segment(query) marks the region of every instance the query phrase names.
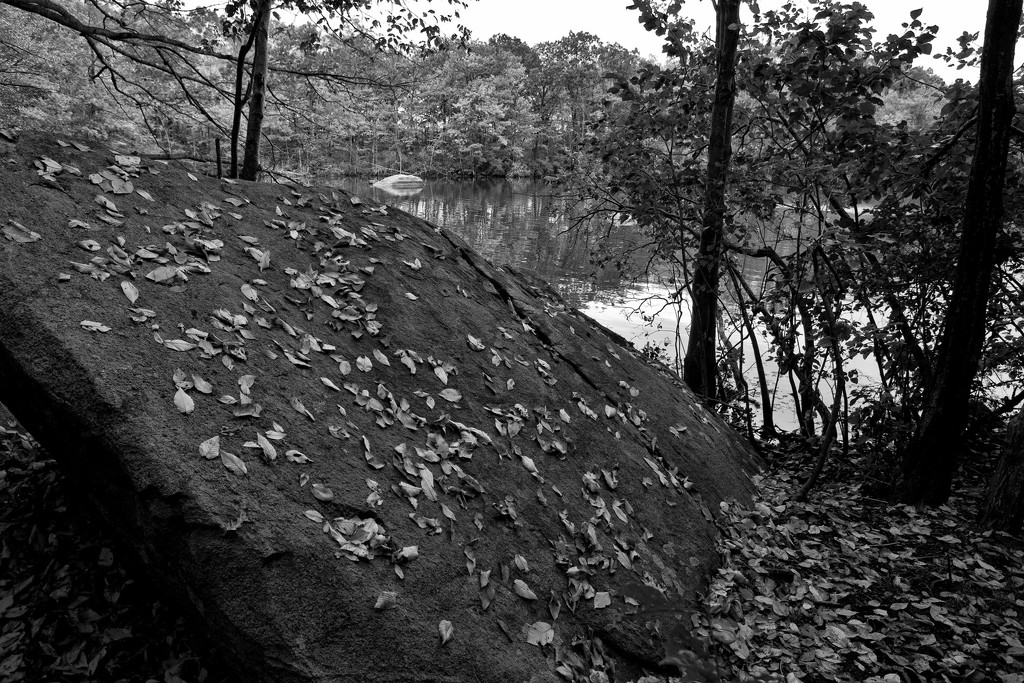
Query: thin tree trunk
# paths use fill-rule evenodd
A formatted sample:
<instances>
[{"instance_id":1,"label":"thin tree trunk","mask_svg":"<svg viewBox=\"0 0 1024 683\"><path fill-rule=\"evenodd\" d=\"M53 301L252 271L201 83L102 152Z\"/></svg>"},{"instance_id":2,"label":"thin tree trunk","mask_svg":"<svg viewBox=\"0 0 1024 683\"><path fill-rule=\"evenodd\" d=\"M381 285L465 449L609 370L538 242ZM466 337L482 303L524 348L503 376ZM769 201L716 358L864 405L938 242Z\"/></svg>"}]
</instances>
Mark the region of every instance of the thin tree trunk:
<instances>
[{"instance_id":1,"label":"thin tree trunk","mask_svg":"<svg viewBox=\"0 0 1024 683\"><path fill-rule=\"evenodd\" d=\"M921 423L902 455L895 496L902 502L938 505L948 500L967 417L971 384L977 371L985 333L996 237L1002 223L1003 212L1002 199L1006 170L1009 138L1014 111L1011 77L1014 66L1014 49L1022 11L1022 0L989 0L979 86L979 110L976 140L965 204L959 258L954 277L954 288L939 341L932 382L927 391Z\"/></svg>"},{"instance_id":2,"label":"thin tree trunk","mask_svg":"<svg viewBox=\"0 0 1024 683\"><path fill-rule=\"evenodd\" d=\"M708 400L716 397L716 329L722 244L726 213L725 195L729 165L732 152L731 143L733 109L735 98L735 72L740 30L740 0L720 0L717 7L717 76L711 118L703 223L692 289L693 302L690 332L684 364L683 379L694 392Z\"/></svg>"},{"instance_id":3,"label":"thin tree trunk","mask_svg":"<svg viewBox=\"0 0 1024 683\"><path fill-rule=\"evenodd\" d=\"M243 92L245 65L245 60L256 36L256 27L260 22L259 12L253 18L253 26L246 41L239 49L236 65L235 84L233 103L233 113L230 143L230 178L238 178L238 144L240 133L241 122L244 105L248 98L252 83L250 79L247 89Z\"/></svg>"},{"instance_id":4,"label":"thin tree trunk","mask_svg":"<svg viewBox=\"0 0 1024 683\"><path fill-rule=\"evenodd\" d=\"M736 293L738 305L744 325L747 328L751 344L757 375L762 407L762 422L761 433L762 437L767 438L775 436L776 430L774 423L773 407L767 381L755 328L743 302L743 291L735 268L730 268L730 273Z\"/></svg>"},{"instance_id":5,"label":"thin tree trunk","mask_svg":"<svg viewBox=\"0 0 1024 683\"><path fill-rule=\"evenodd\" d=\"M273 0L260 0L258 12L258 20L254 26L255 39L253 43L254 53L251 80L251 89L244 158L239 178L254 181L258 177L260 161L260 146L264 113L266 85L268 70L268 57L269 27Z\"/></svg>"}]
</instances>

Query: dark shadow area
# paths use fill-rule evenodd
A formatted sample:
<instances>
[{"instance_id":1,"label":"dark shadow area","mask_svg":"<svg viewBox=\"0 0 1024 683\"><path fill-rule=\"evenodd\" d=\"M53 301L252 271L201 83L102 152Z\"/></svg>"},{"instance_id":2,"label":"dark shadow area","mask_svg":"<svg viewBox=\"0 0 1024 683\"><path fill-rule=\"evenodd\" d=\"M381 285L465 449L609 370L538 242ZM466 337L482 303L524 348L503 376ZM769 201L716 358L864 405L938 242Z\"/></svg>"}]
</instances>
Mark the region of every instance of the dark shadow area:
<instances>
[{"instance_id":1,"label":"dark shadow area","mask_svg":"<svg viewBox=\"0 0 1024 683\"><path fill-rule=\"evenodd\" d=\"M55 462L0 403L0 681L112 681L190 683L235 680L214 662L180 613L166 603L132 563L118 541L77 498L73 483L58 469Z\"/></svg>"}]
</instances>

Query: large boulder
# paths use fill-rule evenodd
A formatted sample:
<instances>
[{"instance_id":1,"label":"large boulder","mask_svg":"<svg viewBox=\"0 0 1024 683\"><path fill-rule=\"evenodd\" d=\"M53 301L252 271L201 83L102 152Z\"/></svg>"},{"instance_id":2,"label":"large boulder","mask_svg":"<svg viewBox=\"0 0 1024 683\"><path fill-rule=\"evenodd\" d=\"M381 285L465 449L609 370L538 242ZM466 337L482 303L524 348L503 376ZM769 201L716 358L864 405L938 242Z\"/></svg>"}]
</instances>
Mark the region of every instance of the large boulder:
<instances>
[{"instance_id":1,"label":"large boulder","mask_svg":"<svg viewBox=\"0 0 1024 683\"><path fill-rule=\"evenodd\" d=\"M618 667L619 678L658 666L662 646L656 619L636 616L629 586L648 585L683 606L695 604L716 564L713 517L721 500L748 497L757 460L750 448L664 371L645 362L622 340L566 306L546 288L491 266L454 235L408 215L326 189L221 181L101 148L28 134L15 143L0 140L0 399L71 474L75 485L163 586L197 616L222 655L252 681L537 681Z\"/></svg>"}]
</instances>

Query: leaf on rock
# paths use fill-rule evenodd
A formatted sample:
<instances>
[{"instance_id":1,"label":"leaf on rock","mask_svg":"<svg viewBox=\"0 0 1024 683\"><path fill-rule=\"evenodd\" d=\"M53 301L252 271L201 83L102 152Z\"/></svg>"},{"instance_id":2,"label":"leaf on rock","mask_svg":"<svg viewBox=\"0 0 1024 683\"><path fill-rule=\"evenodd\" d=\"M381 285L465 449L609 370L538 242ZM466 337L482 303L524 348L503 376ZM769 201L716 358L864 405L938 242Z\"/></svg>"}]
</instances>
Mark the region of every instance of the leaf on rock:
<instances>
[{"instance_id":1,"label":"leaf on rock","mask_svg":"<svg viewBox=\"0 0 1024 683\"><path fill-rule=\"evenodd\" d=\"M485 348L485 346L480 339L475 337L472 335L467 334L468 345L472 349L476 351L483 351Z\"/></svg>"},{"instance_id":2,"label":"leaf on rock","mask_svg":"<svg viewBox=\"0 0 1024 683\"><path fill-rule=\"evenodd\" d=\"M373 354L377 361L383 365L390 366L390 363L386 356L378 349L374 349Z\"/></svg>"},{"instance_id":3,"label":"leaf on rock","mask_svg":"<svg viewBox=\"0 0 1024 683\"><path fill-rule=\"evenodd\" d=\"M333 381L328 378L324 377L320 377L321 382L326 386L332 390L340 392L341 390Z\"/></svg>"},{"instance_id":4,"label":"leaf on rock","mask_svg":"<svg viewBox=\"0 0 1024 683\"><path fill-rule=\"evenodd\" d=\"M334 492L328 487L319 483L315 483L310 487L314 496L321 501L328 502L334 499Z\"/></svg>"},{"instance_id":5,"label":"leaf on rock","mask_svg":"<svg viewBox=\"0 0 1024 683\"><path fill-rule=\"evenodd\" d=\"M178 268L171 266L161 266L147 273L146 278L154 282L161 283L166 283L174 280L178 274Z\"/></svg>"},{"instance_id":6,"label":"leaf on rock","mask_svg":"<svg viewBox=\"0 0 1024 683\"><path fill-rule=\"evenodd\" d=\"M220 453L220 445L219 436L214 436L201 443L199 447L200 454L203 458L212 459L219 457Z\"/></svg>"},{"instance_id":7,"label":"leaf on rock","mask_svg":"<svg viewBox=\"0 0 1024 683\"><path fill-rule=\"evenodd\" d=\"M194 411L195 407L194 401L183 389L179 387L174 396L174 403L179 412L186 414L190 414Z\"/></svg>"},{"instance_id":8,"label":"leaf on rock","mask_svg":"<svg viewBox=\"0 0 1024 683\"><path fill-rule=\"evenodd\" d=\"M226 451L221 450L220 453L222 464L230 471L238 475L247 475L247 468L245 463L238 457Z\"/></svg>"},{"instance_id":9,"label":"leaf on rock","mask_svg":"<svg viewBox=\"0 0 1024 683\"><path fill-rule=\"evenodd\" d=\"M443 645L450 641L453 637L453 626L451 622L447 620L443 620L439 622L439 632L442 646Z\"/></svg>"},{"instance_id":10,"label":"leaf on rock","mask_svg":"<svg viewBox=\"0 0 1024 683\"><path fill-rule=\"evenodd\" d=\"M395 607L397 603L397 592L391 591L382 591L380 594L373 608L379 610L391 609Z\"/></svg>"},{"instance_id":11,"label":"leaf on rock","mask_svg":"<svg viewBox=\"0 0 1024 683\"><path fill-rule=\"evenodd\" d=\"M356 365L359 370L363 372L369 372L372 368L372 363L367 356L361 356L356 359Z\"/></svg>"},{"instance_id":12,"label":"leaf on rock","mask_svg":"<svg viewBox=\"0 0 1024 683\"><path fill-rule=\"evenodd\" d=\"M594 600L594 609L602 609L610 606L611 602L610 593L602 591L595 593Z\"/></svg>"},{"instance_id":13,"label":"leaf on rock","mask_svg":"<svg viewBox=\"0 0 1024 683\"><path fill-rule=\"evenodd\" d=\"M453 403L457 402L462 399L462 394L457 390L453 388L449 388L440 392L439 395L446 400Z\"/></svg>"},{"instance_id":14,"label":"leaf on rock","mask_svg":"<svg viewBox=\"0 0 1024 683\"><path fill-rule=\"evenodd\" d=\"M532 624L524 625L522 631L528 643L534 645L541 647L550 643L553 641L554 633L553 627L548 623L541 621L537 621Z\"/></svg>"},{"instance_id":15,"label":"leaf on rock","mask_svg":"<svg viewBox=\"0 0 1024 683\"><path fill-rule=\"evenodd\" d=\"M292 397L290 400L290 404L297 412L306 416L312 421L316 421L313 415L310 411L309 412L301 401L301 400L296 397Z\"/></svg>"},{"instance_id":16,"label":"leaf on rock","mask_svg":"<svg viewBox=\"0 0 1024 683\"><path fill-rule=\"evenodd\" d=\"M529 587L525 582L517 578L513 583L513 589L519 596L527 600L537 600L537 596Z\"/></svg>"},{"instance_id":17,"label":"leaf on rock","mask_svg":"<svg viewBox=\"0 0 1024 683\"><path fill-rule=\"evenodd\" d=\"M285 455L289 461L294 463L303 464L307 463L311 461L306 455L299 451L294 449L286 451Z\"/></svg>"},{"instance_id":18,"label":"leaf on rock","mask_svg":"<svg viewBox=\"0 0 1024 683\"><path fill-rule=\"evenodd\" d=\"M257 444L262 450L265 456L272 461L276 459L277 455L276 450L269 440L262 433L257 433Z\"/></svg>"},{"instance_id":19,"label":"leaf on rock","mask_svg":"<svg viewBox=\"0 0 1024 683\"><path fill-rule=\"evenodd\" d=\"M164 340L163 343L166 347L179 352L186 352L196 348L197 345L180 339L176 339L174 340Z\"/></svg>"},{"instance_id":20,"label":"leaf on rock","mask_svg":"<svg viewBox=\"0 0 1024 683\"><path fill-rule=\"evenodd\" d=\"M138 298L139 294L139 291L135 285L128 281L121 281L121 288L124 294L130 303L134 304Z\"/></svg>"},{"instance_id":21,"label":"leaf on rock","mask_svg":"<svg viewBox=\"0 0 1024 683\"><path fill-rule=\"evenodd\" d=\"M26 228L17 222L9 221L9 224L0 229L6 238L15 242L22 243L28 243L40 240L42 235Z\"/></svg>"},{"instance_id":22,"label":"leaf on rock","mask_svg":"<svg viewBox=\"0 0 1024 683\"><path fill-rule=\"evenodd\" d=\"M213 388L212 384L198 375L193 374L192 377L193 385L197 391L207 395L212 394Z\"/></svg>"},{"instance_id":23,"label":"leaf on rock","mask_svg":"<svg viewBox=\"0 0 1024 683\"><path fill-rule=\"evenodd\" d=\"M95 202L102 207L110 211L117 211L116 205L102 194L95 196Z\"/></svg>"},{"instance_id":24,"label":"leaf on rock","mask_svg":"<svg viewBox=\"0 0 1024 683\"><path fill-rule=\"evenodd\" d=\"M87 320L80 321L80 326L87 331L104 333L109 332L111 328L99 322Z\"/></svg>"}]
</instances>

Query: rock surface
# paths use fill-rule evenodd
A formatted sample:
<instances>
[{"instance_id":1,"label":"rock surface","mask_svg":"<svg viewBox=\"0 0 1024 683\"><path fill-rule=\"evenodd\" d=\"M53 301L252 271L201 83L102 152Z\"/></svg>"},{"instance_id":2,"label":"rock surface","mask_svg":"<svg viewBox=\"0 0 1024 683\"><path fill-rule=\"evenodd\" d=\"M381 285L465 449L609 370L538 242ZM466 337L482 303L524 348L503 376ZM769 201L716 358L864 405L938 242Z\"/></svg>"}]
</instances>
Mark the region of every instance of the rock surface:
<instances>
[{"instance_id":1,"label":"rock surface","mask_svg":"<svg viewBox=\"0 0 1024 683\"><path fill-rule=\"evenodd\" d=\"M404 214L328 190L220 181L91 145L26 134L15 144L0 142L0 399L43 444L170 594L190 606L223 654L250 681L525 681L557 671L567 679L595 669L630 675L656 667L662 653L659 637L625 598L644 583L689 606L715 567L713 513L721 499L748 497L757 460L748 446L660 369L648 365L620 339L562 304L556 295L520 276L495 269L455 236Z\"/></svg>"}]
</instances>

